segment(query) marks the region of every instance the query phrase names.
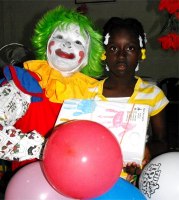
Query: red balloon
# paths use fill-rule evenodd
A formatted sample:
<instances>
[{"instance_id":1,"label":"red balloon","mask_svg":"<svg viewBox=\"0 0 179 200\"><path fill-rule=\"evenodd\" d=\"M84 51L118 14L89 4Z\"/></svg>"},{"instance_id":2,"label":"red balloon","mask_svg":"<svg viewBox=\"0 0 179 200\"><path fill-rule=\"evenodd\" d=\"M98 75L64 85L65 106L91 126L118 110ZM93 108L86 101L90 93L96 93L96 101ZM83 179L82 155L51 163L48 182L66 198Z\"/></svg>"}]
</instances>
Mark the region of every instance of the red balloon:
<instances>
[{"instance_id":1,"label":"red balloon","mask_svg":"<svg viewBox=\"0 0 179 200\"><path fill-rule=\"evenodd\" d=\"M49 138L44 149L42 166L46 177L50 184L60 193L66 196L79 199L97 197L108 191L117 181L121 173L123 161L120 147L116 139L108 129L98 123L86 120L74 120L60 125L56 128L54 130L52 134Z\"/></svg>"}]
</instances>

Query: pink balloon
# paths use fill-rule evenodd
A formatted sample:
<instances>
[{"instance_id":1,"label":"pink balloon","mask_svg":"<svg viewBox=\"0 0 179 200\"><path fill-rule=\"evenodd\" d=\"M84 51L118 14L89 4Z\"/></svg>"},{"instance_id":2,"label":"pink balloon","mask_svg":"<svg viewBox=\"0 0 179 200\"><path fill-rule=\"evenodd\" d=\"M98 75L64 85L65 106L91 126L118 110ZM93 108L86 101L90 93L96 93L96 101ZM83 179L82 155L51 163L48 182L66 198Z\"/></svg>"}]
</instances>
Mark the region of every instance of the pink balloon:
<instances>
[{"instance_id":1,"label":"pink balloon","mask_svg":"<svg viewBox=\"0 0 179 200\"><path fill-rule=\"evenodd\" d=\"M44 149L42 166L43 166L45 176L51 185L60 193L73 198L89 198L99 196L107 191L115 184L119 177L122 169L122 156L120 147L116 139L108 129L98 123L86 120L75 120L60 125L55 129L49 138Z\"/></svg>"},{"instance_id":2,"label":"pink balloon","mask_svg":"<svg viewBox=\"0 0 179 200\"><path fill-rule=\"evenodd\" d=\"M11 179L7 187L5 194L5 200L70 200L71 198L66 197L60 194L56 191L51 186L47 181L43 174L42 170L41 169L40 162L36 162L29 164L20 169Z\"/></svg>"}]
</instances>

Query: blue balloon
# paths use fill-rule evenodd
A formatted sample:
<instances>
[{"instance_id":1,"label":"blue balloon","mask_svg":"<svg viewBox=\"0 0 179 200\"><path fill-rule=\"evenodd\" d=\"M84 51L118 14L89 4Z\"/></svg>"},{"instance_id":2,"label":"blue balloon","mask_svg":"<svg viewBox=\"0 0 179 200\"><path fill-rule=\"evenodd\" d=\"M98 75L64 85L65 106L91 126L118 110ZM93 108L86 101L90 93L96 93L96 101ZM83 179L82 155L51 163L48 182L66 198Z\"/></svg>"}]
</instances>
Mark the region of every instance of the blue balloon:
<instances>
[{"instance_id":1,"label":"blue balloon","mask_svg":"<svg viewBox=\"0 0 179 200\"><path fill-rule=\"evenodd\" d=\"M115 185L107 192L104 194L98 197L90 199L91 200L146 200L146 197L140 192L141 191L129 182L122 178L119 178Z\"/></svg>"}]
</instances>

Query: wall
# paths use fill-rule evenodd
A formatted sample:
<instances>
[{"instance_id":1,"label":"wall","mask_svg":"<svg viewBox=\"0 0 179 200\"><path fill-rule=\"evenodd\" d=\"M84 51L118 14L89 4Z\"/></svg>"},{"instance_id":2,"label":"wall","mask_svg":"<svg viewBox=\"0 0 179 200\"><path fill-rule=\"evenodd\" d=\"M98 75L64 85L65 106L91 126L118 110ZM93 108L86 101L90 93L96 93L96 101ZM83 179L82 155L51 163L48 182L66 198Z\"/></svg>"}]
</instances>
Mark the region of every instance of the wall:
<instances>
[{"instance_id":1,"label":"wall","mask_svg":"<svg viewBox=\"0 0 179 200\"><path fill-rule=\"evenodd\" d=\"M113 16L128 17L134 17L140 20L143 24L148 37L147 54L147 59L140 64L140 68L139 75L144 76L151 77L155 80L159 80L166 77L179 77L179 53L171 50L167 51L162 50L159 43L157 42L157 38L161 29L165 23L168 14L164 11L159 13L158 8L159 0L116 0L116 2L109 3L95 3L87 4L88 8L88 15L95 23L99 29L101 29L106 20ZM75 4L73 0L0 0L0 22L1 26L0 37L0 47L11 42L19 42L30 47L30 39L32 35L34 26L38 20L46 11L59 5L63 5L69 8L76 8L80 5Z\"/></svg>"}]
</instances>

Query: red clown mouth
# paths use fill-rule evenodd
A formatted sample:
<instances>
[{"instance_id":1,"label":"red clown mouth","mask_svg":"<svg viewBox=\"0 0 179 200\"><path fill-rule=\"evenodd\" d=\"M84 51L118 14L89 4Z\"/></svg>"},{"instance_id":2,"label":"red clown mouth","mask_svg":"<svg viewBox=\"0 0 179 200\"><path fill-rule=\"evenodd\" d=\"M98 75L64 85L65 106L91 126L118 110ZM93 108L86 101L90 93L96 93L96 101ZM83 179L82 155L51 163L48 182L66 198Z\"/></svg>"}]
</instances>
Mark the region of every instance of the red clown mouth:
<instances>
[{"instance_id":1,"label":"red clown mouth","mask_svg":"<svg viewBox=\"0 0 179 200\"><path fill-rule=\"evenodd\" d=\"M56 55L58 55L60 57L68 59L74 59L75 57L76 56L72 53L68 54L69 53L64 52L60 49L58 49L55 51Z\"/></svg>"}]
</instances>

